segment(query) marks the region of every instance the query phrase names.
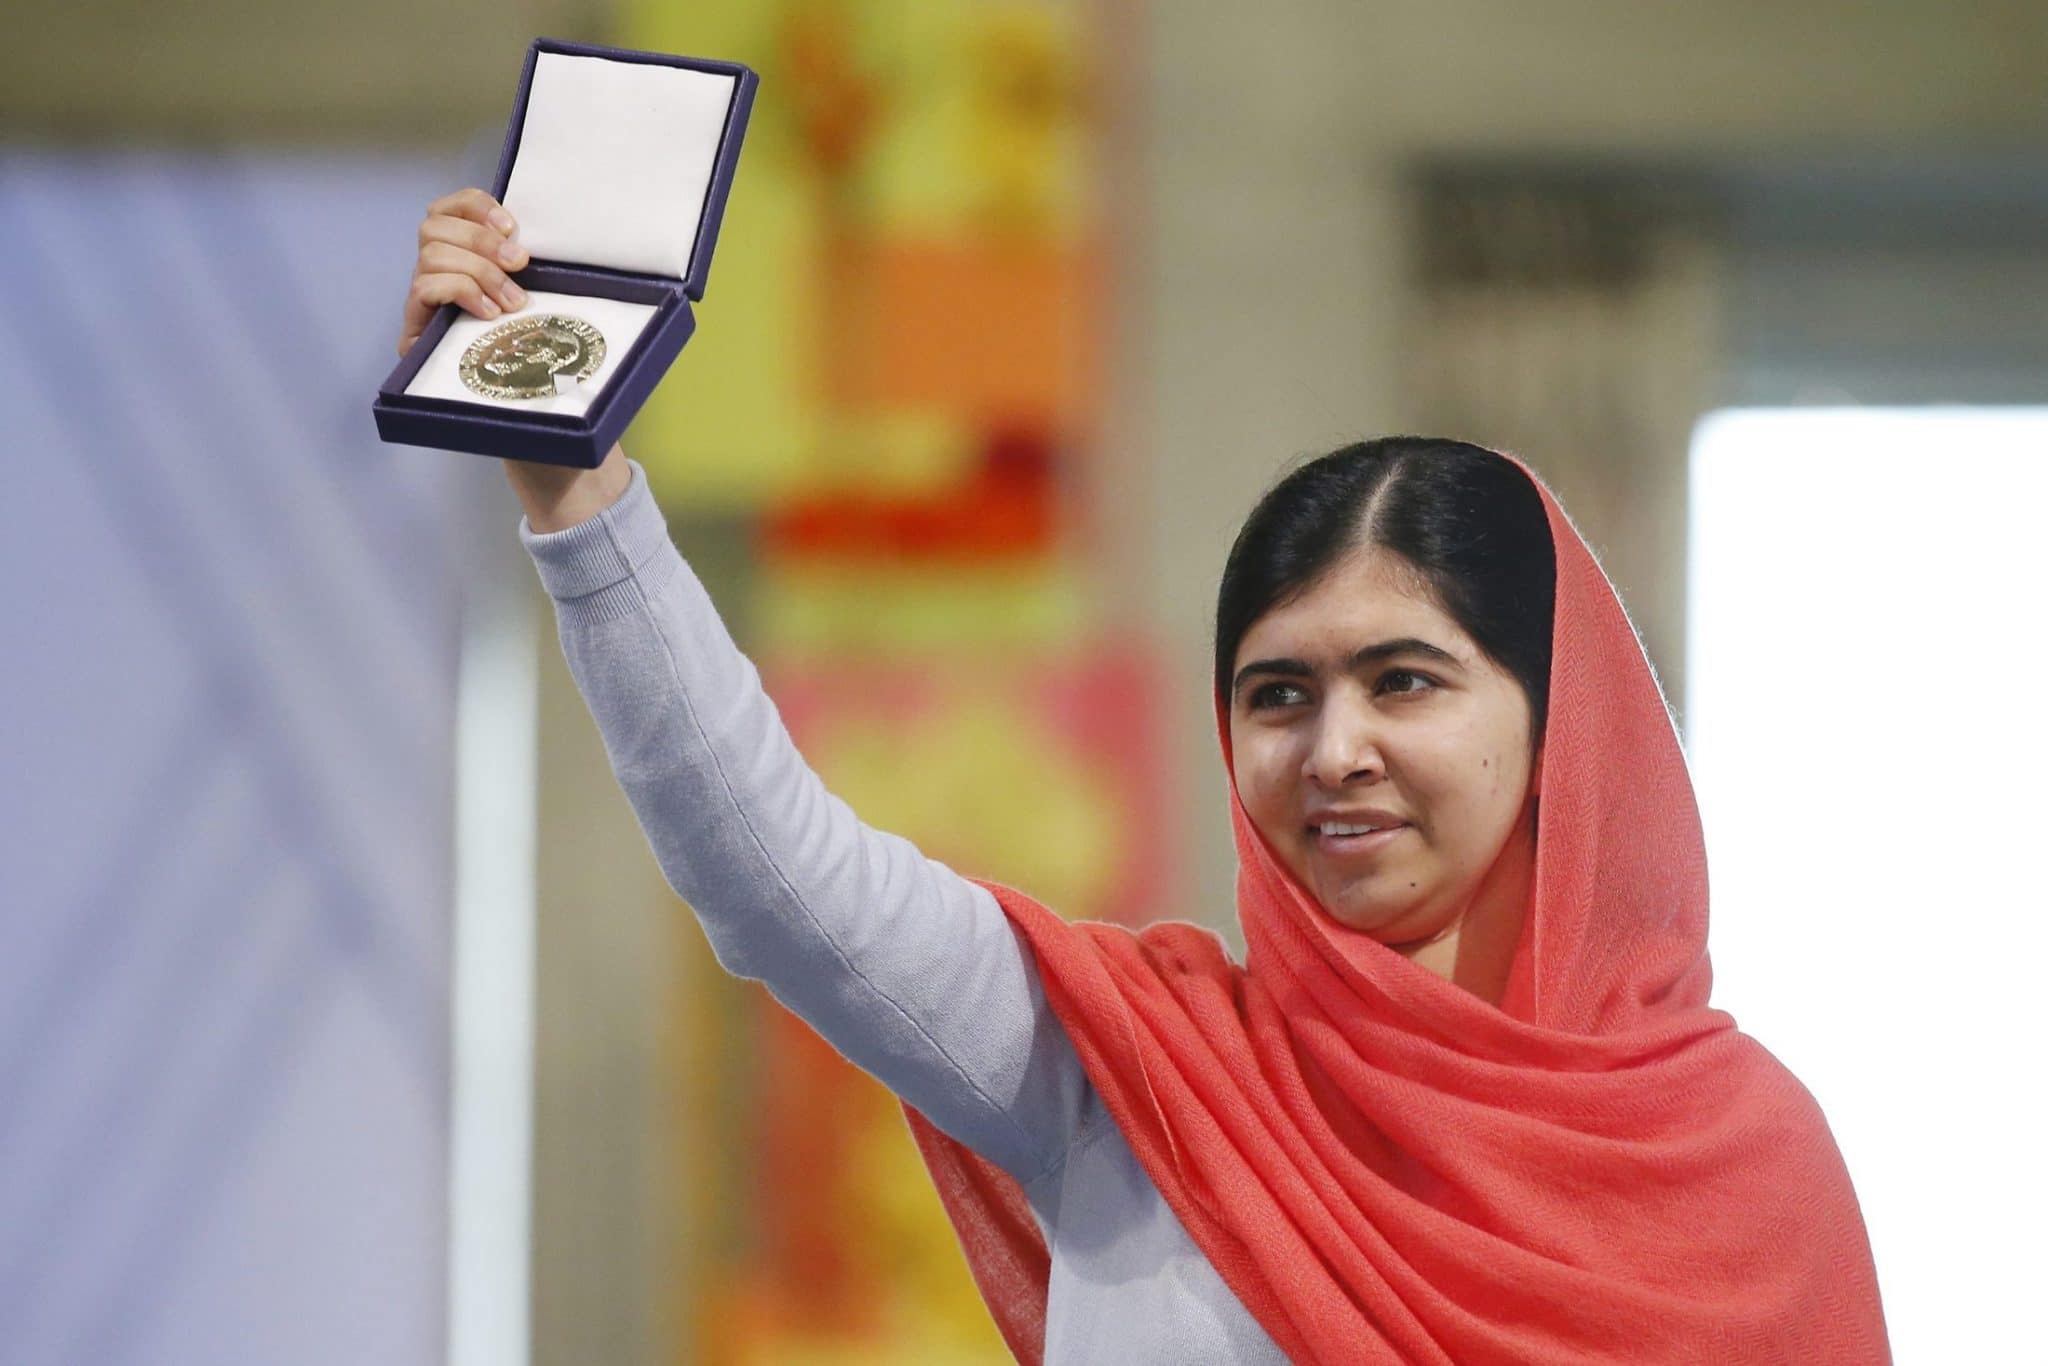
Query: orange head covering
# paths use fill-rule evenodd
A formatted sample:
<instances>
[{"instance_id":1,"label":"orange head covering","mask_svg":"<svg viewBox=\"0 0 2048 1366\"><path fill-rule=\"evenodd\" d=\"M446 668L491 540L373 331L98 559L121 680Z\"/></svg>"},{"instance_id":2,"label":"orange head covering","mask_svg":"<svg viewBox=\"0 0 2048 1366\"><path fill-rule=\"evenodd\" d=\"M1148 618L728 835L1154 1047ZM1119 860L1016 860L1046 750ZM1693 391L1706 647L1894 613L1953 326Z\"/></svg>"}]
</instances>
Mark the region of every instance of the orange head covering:
<instances>
[{"instance_id":1,"label":"orange head covering","mask_svg":"<svg viewBox=\"0 0 2048 1366\"><path fill-rule=\"evenodd\" d=\"M1709 1000L1708 889L1701 823L1680 745L1651 667L1611 585L1548 488L1511 455L1542 494L1556 552L1555 619L1532 899L1499 1008L1323 913L1252 826L1231 784L1245 966L1233 965L1216 933L1182 921L1127 928L1065 921L1016 890L986 883L1034 952L1049 1002L1136 1157L1217 1271L1292 1360L1317 1363L1888 1362L1890 1357L1867 1235L1848 1174L1819 1107L1798 1080ZM1050 1259L1016 1181L905 1108L988 1307L1019 1360L1040 1361ZM1224 698L1216 716L1228 770L1231 744Z\"/></svg>"}]
</instances>

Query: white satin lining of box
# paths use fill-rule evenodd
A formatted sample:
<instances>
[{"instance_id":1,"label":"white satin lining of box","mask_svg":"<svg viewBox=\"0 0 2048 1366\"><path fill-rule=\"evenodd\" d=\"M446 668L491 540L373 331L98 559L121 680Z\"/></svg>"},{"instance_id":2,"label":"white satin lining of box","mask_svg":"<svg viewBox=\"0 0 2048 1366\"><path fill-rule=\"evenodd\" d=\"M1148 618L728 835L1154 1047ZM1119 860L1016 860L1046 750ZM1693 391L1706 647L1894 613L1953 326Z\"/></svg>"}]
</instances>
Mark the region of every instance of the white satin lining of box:
<instances>
[{"instance_id":1,"label":"white satin lining of box","mask_svg":"<svg viewBox=\"0 0 2048 1366\"><path fill-rule=\"evenodd\" d=\"M539 259L686 278L735 88L734 77L691 69L543 51L538 56L516 155L503 200L531 254Z\"/></svg>"}]
</instances>

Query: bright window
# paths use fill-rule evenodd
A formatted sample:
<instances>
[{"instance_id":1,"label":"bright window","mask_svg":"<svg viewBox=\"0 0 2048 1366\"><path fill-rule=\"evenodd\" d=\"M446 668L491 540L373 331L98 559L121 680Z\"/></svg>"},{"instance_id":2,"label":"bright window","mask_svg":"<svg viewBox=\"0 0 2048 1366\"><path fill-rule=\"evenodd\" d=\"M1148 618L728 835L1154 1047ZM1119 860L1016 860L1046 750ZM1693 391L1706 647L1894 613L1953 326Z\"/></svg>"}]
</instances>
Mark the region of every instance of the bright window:
<instances>
[{"instance_id":1,"label":"bright window","mask_svg":"<svg viewBox=\"0 0 2048 1366\"><path fill-rule=\"evenodd\" d=\"M1795 1072L1824 1107L1862 1202L1899 1362L2016 1360L2040 1349L2039 1305L2048 1266L2039 1231L2048 1218L2048 1038L2042 984L2048 969L2048 899L2039 862L2048 838L2048 409L1730 409L1703 420L1692 447L1686 742L1709 847L1714 1000Z\"/></svg>"}]
</instances>

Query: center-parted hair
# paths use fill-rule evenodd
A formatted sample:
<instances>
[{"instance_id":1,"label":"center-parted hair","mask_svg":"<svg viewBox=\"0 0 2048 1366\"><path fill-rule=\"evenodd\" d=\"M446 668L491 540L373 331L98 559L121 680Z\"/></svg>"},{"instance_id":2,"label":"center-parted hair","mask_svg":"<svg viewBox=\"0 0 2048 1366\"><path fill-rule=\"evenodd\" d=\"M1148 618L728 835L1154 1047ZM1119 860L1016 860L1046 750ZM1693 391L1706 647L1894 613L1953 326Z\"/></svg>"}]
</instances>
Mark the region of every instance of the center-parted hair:
<instances>
[{"instance_id":1,"label":"center-parted hair","mask_svg":"<svg viewBox=\"0 0 2048 1366\"><path fill-rule=\"evenodd\" d=\"M1215 638L1215 694L1227 702L1232 668L1242 637L1261 616L1305 591L1349 552L1368 545L1383 547L1413 564L1441 607L1493 661L1515 678L1532 707L1531 748L1541 740L1546 722L1555 590L1555 552L1542 498L1527 476L1509 460L1479 446L1443 438L1391 436L1348 445L1308 461L1288 473L1263 496L1246 519L1229 554L1219 588Z\"/></svg>"}]
</instances>

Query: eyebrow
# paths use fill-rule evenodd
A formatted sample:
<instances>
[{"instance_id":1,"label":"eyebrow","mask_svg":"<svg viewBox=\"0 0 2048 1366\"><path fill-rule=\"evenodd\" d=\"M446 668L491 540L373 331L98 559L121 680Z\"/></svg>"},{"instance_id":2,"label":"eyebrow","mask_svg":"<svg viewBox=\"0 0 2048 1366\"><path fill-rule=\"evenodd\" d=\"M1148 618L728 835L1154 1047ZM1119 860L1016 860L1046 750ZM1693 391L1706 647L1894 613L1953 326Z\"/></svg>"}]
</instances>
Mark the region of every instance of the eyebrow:
<instances>
[{"instance_id":1,"label":"eyebrow","mask_svg":"<svg viewBox=\"0 0 2048 1366\"><path fill-rule=\"evenodd\" d=\"M1368 645L1354 652L1345 663L1346 670L1355 670L1399 655L1418 655L1434 661L1462 668L1462 661L1456 656L1436 645L1415 637L1402 637ZM1233 678L1230 694L1235 697L1248 679L1256 675L1272 675L1286 677L1313 677L1316 671L1304 661L1293 658L1270 658L1251 662L1239 670Z\"/></svg>"}]
</instances>

